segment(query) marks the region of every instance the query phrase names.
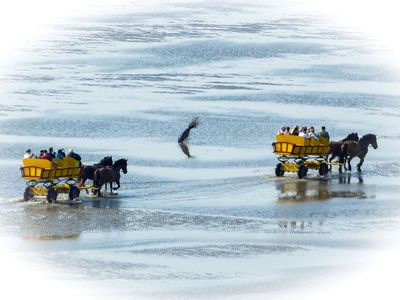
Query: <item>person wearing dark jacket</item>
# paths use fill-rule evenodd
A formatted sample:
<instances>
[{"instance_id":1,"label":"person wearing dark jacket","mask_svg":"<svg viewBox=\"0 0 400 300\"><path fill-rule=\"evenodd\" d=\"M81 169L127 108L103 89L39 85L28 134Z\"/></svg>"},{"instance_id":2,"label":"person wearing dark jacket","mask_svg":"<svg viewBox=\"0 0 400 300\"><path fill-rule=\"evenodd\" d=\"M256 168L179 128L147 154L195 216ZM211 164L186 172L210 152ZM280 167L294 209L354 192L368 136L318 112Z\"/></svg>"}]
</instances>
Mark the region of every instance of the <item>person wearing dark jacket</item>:
<instances>
[{"instance_id":1,"label":"person wearing dark jacket","mask_svg":"<svg viewBox=\"0 0 400 300\"><path fill-rule=\"evenodd\" d=\"M73 151L73 149L69 149L69 151L66 156L69 157L70 157L76 160L81 161L81 156Z\"/></svg>"},{"instance_id":2,"label":"person wearing dark jacket","mask_svg":"<svg viewBox=\"0 0 400 300\"><path fill-rule=\"evenodd\" d=\"M54 158L55 158L55 154L56 154L53 149L53 147L49 147L49 148L48 152L51 157Z\"/></svg>"}]
</instances>

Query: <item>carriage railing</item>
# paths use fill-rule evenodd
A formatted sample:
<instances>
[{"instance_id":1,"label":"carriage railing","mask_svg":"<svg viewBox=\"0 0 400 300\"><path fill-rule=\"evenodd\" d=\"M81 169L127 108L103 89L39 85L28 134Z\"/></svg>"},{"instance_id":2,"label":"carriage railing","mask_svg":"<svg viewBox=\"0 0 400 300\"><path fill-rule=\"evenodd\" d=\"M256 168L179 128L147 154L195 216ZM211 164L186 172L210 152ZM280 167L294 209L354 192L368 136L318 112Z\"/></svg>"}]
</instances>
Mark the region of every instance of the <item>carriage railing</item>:
<instances>
[{"instance_id":1,"label":"carriage railing","mask_svg":"<svg viewBox=\"0 0 400 300\"><path fill-rule=\"evenodd\" d=\"M22 167L20 168L21 172L21 175L23 179L31 180L35 180L35 179L39 180L43 179L44 180L49 180L57 178L77 178L80 172L80 167L65 168L51 169L47 169L39 167L31 166L27 166L29 167Z\"/></svg>"},{"instance_id":2,"label":"carriage railing","mask_svg":"<svg viewBox=\"0 0 400 300\"><path fill-rule=\"evenodd\" d=\"M330 146L301 146L285 142L277 142L272 144L273 148L273 153L279 155L303 156L310 155L316 155L321 156L328 155L330 150Z\"/></svg>"},{"instance_id":3,"label":"carriage railing","mask_svg":"<svg viewBox=\"0 0 400 300\"><path fill-rule=\"evenodd\" d=\"M313 139L309 139L298 136L284 135L276 135L276 142L272 143L273 149L273 153L277 155L285 155L298 156L313 155L324 156L329 154L330 148L329 144L329 140L322 138L319 140Z\"/></svg>"},{"instance_id":4,"label":"carriage railing","mask_svg":"<svg viewBox=\"0 0 400 300\"><path fill-rule=\"evenodd\" d=\"M77 178L80 173L80 162L74 159L70 158L65 158L64 160L60 160L54 159L51 161L44 159L23 159L23 165L20 169L22 178L26 180L50 180L60 178Z\"/></svg>"}]
</instances>

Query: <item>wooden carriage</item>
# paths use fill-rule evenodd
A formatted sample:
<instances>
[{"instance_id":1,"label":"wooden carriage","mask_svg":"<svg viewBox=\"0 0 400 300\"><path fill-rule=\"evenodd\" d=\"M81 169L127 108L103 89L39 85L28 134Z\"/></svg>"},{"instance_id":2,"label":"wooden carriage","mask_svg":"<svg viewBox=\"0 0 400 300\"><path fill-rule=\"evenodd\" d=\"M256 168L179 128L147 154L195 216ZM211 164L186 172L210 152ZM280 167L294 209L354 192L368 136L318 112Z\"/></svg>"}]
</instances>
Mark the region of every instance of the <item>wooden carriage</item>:
<instances>
[{"instance_id":1,"label":"wooden carriage","mask_svg":"<svg viewBox=\"0 0 400 300\"><path fill-rule=\"evenodd\" d=\"M66 157L62 160L55 158L50 161L46 159L28 158L22 160L22 165L20 169L22 178L26 181L27 186L24 193L24 200L27 201L32 199L36 196L46 196L48 202L50 203L56 201L58 194L63 193L68 194L69 199L73 200L79 196L81 190L89 187L77 187L77 180L80 173L80 161L74 159L70 157Z\"/></svg>"},{"instance_id":2,"label":"wooden carriage","mask_svg":"<svg viewBox=\"0 0 400 300\"><path fill-rule=\"evenodd\" d=\"M313 138L306 138L294 135L276 135L275 141L272 145L274 154L278 156L279 163L276 165L275 172L276 176L283 176L285 172L290 172L297 173L299 178L302 178L306 176L309 169L315 169L319 170L319 174L323 175L327 174L329 170L327 158L330 151L330 141L322 137L318 140Z\"/></svg>"}]
</instances>

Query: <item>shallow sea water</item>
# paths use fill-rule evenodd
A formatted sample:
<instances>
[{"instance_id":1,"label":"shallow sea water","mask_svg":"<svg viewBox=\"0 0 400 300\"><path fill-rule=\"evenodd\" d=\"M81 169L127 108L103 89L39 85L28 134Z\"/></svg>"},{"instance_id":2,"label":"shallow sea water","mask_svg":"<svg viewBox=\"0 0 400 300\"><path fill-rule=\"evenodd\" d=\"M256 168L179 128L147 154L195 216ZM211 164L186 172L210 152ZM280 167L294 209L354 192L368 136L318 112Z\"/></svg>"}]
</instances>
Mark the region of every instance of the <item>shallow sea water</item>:
<instances>
[{"instance_id":1,"label":"shallow sea water","mask_svg":"<svg viewBox=\"0 0 400 300\"><path fill-rule=\"evenodd\" d=\"M390 234L397 229L400 210L398 199L400 167L396 124L400 118L399 76L392 68L384 63L385 52L362 34L278 2L267 4L243 2L172 2L164 7L152 2L145 7L134 0L110 4L109 10L70 19L54 27L48 37L19 51L23 54L12 66L1 73L0 136L0 176L2 183L0 198L0 233L17 253L23 253L25 259L49 270L59 280L84 283L89 290L107 297L190 299L242 297L283 294L288 290L294 291L308 282L324 282L331 276L367 266L375 252L391 244ZM119 194L98 199L83 193L77 203L62 201L50 205L42 201L21 202L25 184L19 177L20 156L27 147L37 151L50 146L76 149L86 163L94 163L106 155L128 158L128 174L123 175ZM323 179L313 171L302 181L293 173L277 179L273 173L277 161L271 152L271 144L278 127L295 124L319 127L324 124L335 141L352 132L377 134L379 149L370 148L361 174L355 172L339 175L336 169ZM195 115L202 122L191 134L190 149L195 158L187 159L175 143L180 133Z\"/></svg>"}]
</instances>

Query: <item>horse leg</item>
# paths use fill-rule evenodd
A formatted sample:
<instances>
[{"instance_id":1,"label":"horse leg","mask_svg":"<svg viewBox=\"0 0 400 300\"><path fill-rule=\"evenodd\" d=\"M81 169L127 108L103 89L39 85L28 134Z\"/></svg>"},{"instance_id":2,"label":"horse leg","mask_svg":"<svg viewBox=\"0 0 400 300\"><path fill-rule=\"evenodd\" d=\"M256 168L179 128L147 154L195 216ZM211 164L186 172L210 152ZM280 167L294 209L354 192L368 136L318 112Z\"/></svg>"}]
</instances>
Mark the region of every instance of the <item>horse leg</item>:
<instances>
[{"instance_id":1,"label":"horse leg","mask_svg":"<svg viewBox=\"0 0 400 300\"><path fill-rule=\"evenodd\" d=\"M330 162L331 163L336 156L337 155L332 154L330 159L329 160L329 164ZM332 169L332 165L330 164L329 167L329 171L333 170Z\"/></svg>"},{"instance_id":2,"label":"horse leg","mask_svg":"<svg viewBox=\"0 0 400 300\"><path fill-rule=\"evenodd\" d=\"M112 182L109 182L110 188L110 193L112 196L113 192Z\"/></svg>"},{"instance_id":3,"label":"horse leg","mask_svg":"<svg viewBox=\"0 0 400 300\"><path fill-rule=\"evenodd\" d=\"M95 194L99 197L101 197L102 196L101 191L102 186L104 185L99 183L97 189L96 187Z\"/></svg>"},{"instance_id":4,"label":"horse leg","mask_svg":"<svg viewBox=\"0 0 400 300\"><path fill-rule=\"evenodd\" d=\"M86 186L85 185L85 181L86 183L87 178L81 177L80 179L80 183L78 185L82 187ZM89 192L86 188L85 190L86 194L89 194Z\"/></svg>"},{"instance_id":5,"label":"horse leg","mask_svg":"<svg viewBox=\"0 0 400 300\"><path fill-rule=\"evenodd\" d=\"M102 196L101 191L102 186L101 184L98 188L97 193L98 197L101 197Z\"/></svg>"},{"instance_id":6,"label":"horse leg","mask_svg":"<svg viewBox=\"0 0 400 300\"><path fill-rule=\"evenodd\" d=\"M120 181L118 178L115 182L117 183L117 187L115 188L112 189L115 190L116 190L120 188Z\"/></svg>"},{"instance_id":7,"label":"horse leg","mask_svg":"<svg viewBox=\"0 0 400 300\"><path fill-rule=\"evenodd\" d=\"M360 161L358 165L357 164L357 168L358 172L362 172L361 167L364 161L364 158L360 158Z\"/></svg>"},{"instance_id":8,"label":"horse leg","mask_svg":"<svg viewBox=\"0 0 400 300\"><path fill-rule=\"evenodd\" d=\"M350 159L349 157L347 161L348 165L348 170L351 172L352 171L351 164L352 157L350 157Z\"/></svg>"}]
</instances>

